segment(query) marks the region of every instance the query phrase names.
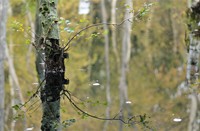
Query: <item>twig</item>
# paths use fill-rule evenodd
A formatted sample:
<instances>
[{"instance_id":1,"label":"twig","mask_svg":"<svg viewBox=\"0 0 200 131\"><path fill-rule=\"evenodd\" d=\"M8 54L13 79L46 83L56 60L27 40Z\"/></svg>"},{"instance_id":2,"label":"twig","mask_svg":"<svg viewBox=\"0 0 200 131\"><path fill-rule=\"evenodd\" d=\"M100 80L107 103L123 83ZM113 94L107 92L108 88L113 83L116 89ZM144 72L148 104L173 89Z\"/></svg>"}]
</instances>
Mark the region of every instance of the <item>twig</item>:
<instances>
[{"instance_id":1,"label":"twig","mask_svg":"<svg viewBox=\"0 0 200 131\"><path fill-rule=\"evenodd\" d=\"M65 49L67 46L69 47L72 40L77 36L84 31L93 27L101 26L102 25L106 25L104 24L109 25L116 26L120 26L127 21L130 22L131 22L131 19L136 18L140 15L140 12L138 12L135 16L125 19L119 23L99 23L90 25L84 28L79 31L70 39L69 40L64 47L65 50L63 51L67 51L68 49L69 48Z\"/></svg>"},{"instance_id":2,"label":"twig","mask_svg":"<svg viewBox=\"0 0 200 131\"><path fill-rule=\"evenodd\" d=\"M132 119L140 116L134 116L130 118L126 121L122 119L118 118L117 119L115 115L113 118L104 118L93 115L88 113L84 111L73 102L70 96L71 96L69 91L68 90L64 90L64 92L62 94L67 97L67 98L72 105L78 110L84 114L85 114L90 117L93 118L100 120L105 120L116 121L120 121L125 124L129 124L128 125L132 123L139 123L139 121L136 121L132 122Z\"/></svg>"}]
</instances>

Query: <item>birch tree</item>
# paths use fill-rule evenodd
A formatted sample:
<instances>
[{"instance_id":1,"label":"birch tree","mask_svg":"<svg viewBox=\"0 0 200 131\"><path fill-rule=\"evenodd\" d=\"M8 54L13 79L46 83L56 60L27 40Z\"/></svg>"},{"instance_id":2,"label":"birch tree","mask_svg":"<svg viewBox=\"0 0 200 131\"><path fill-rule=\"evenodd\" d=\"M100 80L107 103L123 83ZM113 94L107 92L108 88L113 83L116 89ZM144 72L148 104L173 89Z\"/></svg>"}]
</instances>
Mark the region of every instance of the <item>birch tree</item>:
<instances>
[{"instance_id":1,"label":"birch tree","mask_svg":"<svg viewBox=\"0 0 200 131\"><path fill-rule=\"evenodd\" d=\"M11 103L12 107L16 105L20 103L25 103L24 97L23 96L22 91L18 78L15 68L13 57L14 55L14 51L13 44L14 46L13 39L13 34L11 34L8 41L9 41L9 45L8 43L5 47L5 54L8 65L9 73L9 83L10 87ZM23 126L24 130L26 130L27 126L27 121L25 112L25 108L24 107L20 108L24 111ZM12 119L11 126L10 130L13 131L16 129L16 120ZM11 6L9 2L9 4L8 17L13 17L12 7ZM13 116L17 115L17 111L13 108L12 108L12 112ZM17 100L19 102L16 102L16 96L17 97L19 97L19 100Z\"/></svg>"},{"instance_id":2,"label":"birch tree","mask_svg":"<svg viewBox=\"0 0 200 131\"><path fill-rule=\"evenodd\" d=\"M4 89L4 67L5 51L4 53L6 42L6 27L7 15L8 1L6 0L0 0L0 21L1 19L0 26L0 53L1 51L0 56L0 131L3 131L4 129L4 92L5 94Z\"/></svg>"},{"instance_id":3,"label":"birch tree","mask_svg":"<svg viewBox=\"0 0 200 131\"><path fill-rule=\"evenodd\" d=\"M105 55L106 71L106 95L108 106L107 104L106 113L106 118L109 119L110 117L110 107L111 103L110 88L110 71L109 56L109 38L108 34L109 33L104 33L105 47L104 45L105 49ZM101 8L102 14L103 24L104 22L103 29L104 27L105 32L109 32L107 31L109 30L107 24L104 24L107 23L107 16L105 4L105 0L101 0ZM106 130L108 125L108 121L105 121L104 130Z\"/></svg>"},{"instance_id":4,"label":"birch tree","mask_svg":"<svg viewBox=\"0 0 200 131\"><path fill-rule=\"evenodd\" d=\"M186 76L188 85L190 88L191 86L192 92L190 95L191 103L190 109L190 113L188 127L188 131L199 131L200 129L199 121L200 117L200 99L199 99L197 91L199 86L198 82L199 76L199 62L200 44L199 38L200 36L200 1L198 0L194 0L196 1L188 1L189 10L188 11L188 18L189 38L189 51L188 55L187 74Z\"/></svg>"},{"instance_id":5,"label":"birch tree","mask_svg":"<svg viewBox=\"0 0 200 131\"><path fill-rule=\"evenodd\" d=\"M63 84L68 84L69 82L68 80L64 79L64 74L65 70L64 65L64 58L67 58L67 54L63 52L63 50L59 45L59 38L60 40L59 34L58 23L57 8L58 0L38 0L38 5L36 19L36 36L37 34L36 40L37 44L36 47L38 51L37 59L36 63L40 81L41 83L45 78L45 85L41 87L41 93L40 91L43 110L43 112L41 130L44 131L55 131L60 130L60 93L63 88ZM42 66L37 66L40 65L44 65L44 67Z\"/></svg>"},{"instance_id":6,"label":"birch tree","mask_svg":"<svg viewBox=\"0 0 200 131\"><path fill-rule=\"evenodd\" d=\"M120 115L120 119L123 119L124 115L123 117L124 108L127 107L126 102L127 100L128 102L127 83L127 78L128 64L130 59L131 41L131 33L132 23L130 21L126 21L123 26L122 40L122 44L121 61L120 81L119 85L120 99L120 109L121 111L119 115ZM126 0L126 4L128 8L126 8L124 19L129 19L133 18L133 12L131 12L133 8L133 5L132 0ZM124 123L120 122L119 129L119 131L122 131L123 129L123 124Z\"/></svg>"},{"instance_id":7,"label":"birch tree","mask_svg":"<svg viewBox=\"0 0 200 131\"><path fill-rule=\"evenodd\" d=\"M26 26L30 26L31 32L31 42L34 42L35 40L35 36L34 31L35 33L35 27L33 19L31 15L31 12L30 12L28 3L26 3L26 0L23 0L24 5L25 3L26 15L27 13L26 22ZM29 69L30 60L32 48L32 45L29 45L29 46L26 58L27 64L27 68Z\"/></svg>"},{"instance_id":8,"label":"birch tree","mask_svg":"<svg viewBox=\"0 0 200 131\"><path fill-rule=\"evenodd\" d=\"M114 53L116 58L117 66L119 63L119 57L117 48L117 44L116 31L114 26L113 25L111 29L112 33L112 38L111 36L112 40L113 51ZM111 3L111 23L115 23L113 24L117 23L116 16L116 10L117 0L112 0Z\"/></svg>"}]
</instances>

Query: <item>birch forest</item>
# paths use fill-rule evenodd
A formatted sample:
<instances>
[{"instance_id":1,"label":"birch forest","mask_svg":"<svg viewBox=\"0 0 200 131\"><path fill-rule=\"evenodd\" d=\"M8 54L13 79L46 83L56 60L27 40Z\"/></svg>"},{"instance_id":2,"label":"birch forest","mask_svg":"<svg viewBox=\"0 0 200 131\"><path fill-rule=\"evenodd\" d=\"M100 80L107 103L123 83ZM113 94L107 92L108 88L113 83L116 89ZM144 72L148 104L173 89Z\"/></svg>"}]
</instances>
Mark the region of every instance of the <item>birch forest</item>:
<instances>
[{"instance_id":1,"label":"birch forest","mask_svg":"<svg viewBox=\"0 0 200 131\"><path fill-rule=\"evenodd\" d=\"M0 131L200 131L200 80L199 76L200 58L200 0L0 0Z\"/></svg>"}]
</instances>

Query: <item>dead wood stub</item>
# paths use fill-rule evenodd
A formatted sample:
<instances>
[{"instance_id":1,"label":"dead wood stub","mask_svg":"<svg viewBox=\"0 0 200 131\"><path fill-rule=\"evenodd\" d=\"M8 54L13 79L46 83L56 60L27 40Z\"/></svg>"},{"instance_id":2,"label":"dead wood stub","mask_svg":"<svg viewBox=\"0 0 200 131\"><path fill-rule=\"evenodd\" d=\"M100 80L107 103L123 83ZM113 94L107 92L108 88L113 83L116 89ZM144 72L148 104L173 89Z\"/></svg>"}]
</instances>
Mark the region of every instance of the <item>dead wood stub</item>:
<instances>
[{"instance_id":1,"label":"dead wood stub","mask_svg":"<svg viewBox=\"0 0 200 131\"><path fill-rule=\"evenodd\" d=\"M68 53L64 53L63 50L63 48L59 47L59 41L56 39L48 39L46 44L45 52L46 56L45 67L45 74L46 82L44 90L43 89L41 94L42 100L42 102L47 101L49 102L50 101L52 102L58 100L60 97L60 93L63 89L64 84L69 84L69 80L64 78L65 74L65 70L64 59L66 59L69 57Z\"/></svg>"}]
</instances>

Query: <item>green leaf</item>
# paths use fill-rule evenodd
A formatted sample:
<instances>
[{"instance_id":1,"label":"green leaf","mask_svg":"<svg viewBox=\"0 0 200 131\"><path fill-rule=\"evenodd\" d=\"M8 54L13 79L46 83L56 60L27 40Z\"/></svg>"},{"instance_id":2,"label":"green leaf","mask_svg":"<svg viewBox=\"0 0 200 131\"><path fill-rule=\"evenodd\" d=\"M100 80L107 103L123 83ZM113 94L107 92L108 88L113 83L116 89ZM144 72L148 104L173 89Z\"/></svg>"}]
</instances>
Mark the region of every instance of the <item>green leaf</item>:
<instances>
[{"instance_id":1,"label":"green leaf","mask_svg":"<svg viewBox=\"0 0 200 131\"><path fill-rule=\"evenodd\" d=\"M24 118L24 115L20 114L16 115L13 119L16 120Z\"/></svg>"},{"instance_id":2,"label":"green leaf","mask_svg":"<svg viewBox=\"0 0 200 131\"><path fill-rule=\"evenodd\" d=\"M89 116L87 114L83 113L82 112L82 117L80 118L85 119Z\"/></svg>"},{"instance_id":3,"label":"green leaf","mask_svg":"<svg viewBox=\"0 0 200 131\"><path fill-rule=\"evenodd\" d=\"M65 120L62 122L62 126L65 127L71 126L72 124L76 122L76 120L74 119L67 119L69 120Z\"/></svg>"},{"instance_id":4,"label":"green leaf","mask_svg":"<svg viewBox=\"0 0 200 131\"><path fill-rule=\"evenodd\" d=\"M87 23L89 21L86 19L80 19L79 22L82 23Z\"/></svg>"},{"instance_id":5,"label":"green leaf","mask_svg":"<svg viewBox=\"0 0 200 131\"><path fill-rule=\"evenodd\" d=\"M104 102L103 105L107 106L109 104L106 102Z\"/></svg>"},{"instance_id":6,"label":"green leaf","mask_svg":"<svg viewBox=\"0 0 200 131\"><path fill-rule=\"evenodd\" d=\"M27 91L27 95L30 96L32 95L32 92L31 91Z\"/></svg>"},{"instance_id":7,"label":"green leaf","mask_svg":"<svg viewBox=\"0 0 200 131\"><path fill-rule=\"evenodd\" d=\"M16 111L20 109L20 106L16 104L17 105L12 106L12 108L16 110Z\"/></svg>"}]
</instances>

